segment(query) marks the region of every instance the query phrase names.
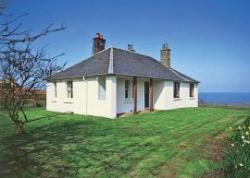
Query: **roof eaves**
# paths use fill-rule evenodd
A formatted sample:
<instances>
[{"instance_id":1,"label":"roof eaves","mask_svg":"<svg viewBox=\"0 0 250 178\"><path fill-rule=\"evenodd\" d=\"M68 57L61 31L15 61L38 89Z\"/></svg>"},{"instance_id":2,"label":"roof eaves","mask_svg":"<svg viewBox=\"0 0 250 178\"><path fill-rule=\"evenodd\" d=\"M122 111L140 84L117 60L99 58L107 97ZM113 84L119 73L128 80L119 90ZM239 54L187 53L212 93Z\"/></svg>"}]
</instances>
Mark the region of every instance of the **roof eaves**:
<instances>
[{"instance_id":1,"label":"roof eaves","mask_svg":"<svg viewBox=\"0 0 250 178\"><path fill-rule=\"evenodd\" d=\"M170 71L174 73L176 75L182 79L182 81L192 82L199 83L200 83L200 82L182 73L172 68L170 68Z\"/></svg>"}]
</instances>

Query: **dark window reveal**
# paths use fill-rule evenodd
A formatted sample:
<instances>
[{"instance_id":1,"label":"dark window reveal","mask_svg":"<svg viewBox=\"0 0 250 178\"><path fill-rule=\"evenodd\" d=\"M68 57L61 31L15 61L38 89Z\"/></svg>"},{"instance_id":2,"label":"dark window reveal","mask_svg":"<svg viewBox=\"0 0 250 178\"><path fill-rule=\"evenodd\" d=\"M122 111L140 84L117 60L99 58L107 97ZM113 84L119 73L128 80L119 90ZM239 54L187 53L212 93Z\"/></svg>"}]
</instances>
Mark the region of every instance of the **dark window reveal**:
<instances>
[{"instance_id":1,"label":"dark window reveal","mask_svg":"<svg viewBox=\"0 0 250 178\"><path fill-rule=\"evenodd\" d=\"M57 84L58 83L54 82L54 96L56 99L57 95Z\"/></svg>"},{"instance_id":2,"label":"dark window reveal","mask_svg":"<svg viewBox=\"0 0 250 178\"><path fill-rule=\"evenodd\" d=\"M174 98L180 98L180 83L178 82L174 82Z\"/></svg>"},{"instance_id":3,"label":"dark window reveal","mask_svg":"<svg viewBox=\"0 0 250 178\"><path fill-rule=\"evenodd\" d=\"M72 81L68 81L67 84L67 97L69 98L73 98L73 82Z\"/></svg>"},{"instance_id":4,"label":"dark window reveal","mask_svg":"<svg viewBox=\"0 0 250 178\"><path fill-rule=\"evenodd\" d=\"M190 84L190 97L194 97L194 84Z\"/></svg>"}]
</instances>

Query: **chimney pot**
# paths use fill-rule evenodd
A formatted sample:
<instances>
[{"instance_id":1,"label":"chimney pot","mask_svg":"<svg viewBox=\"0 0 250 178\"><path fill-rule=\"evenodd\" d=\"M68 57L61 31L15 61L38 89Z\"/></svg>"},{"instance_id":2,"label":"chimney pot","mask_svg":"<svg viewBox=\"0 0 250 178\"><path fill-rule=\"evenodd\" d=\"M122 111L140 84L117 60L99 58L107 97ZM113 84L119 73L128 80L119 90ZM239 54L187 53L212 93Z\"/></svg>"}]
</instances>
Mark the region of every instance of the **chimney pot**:
<instances>
[{"instance_id":1,"label":"chimney pot","mask_svg":"<svg viewBox=\"0 0 250 178\"><path fill-rule=\"evenodd\" d=\"M162 43L162 49L169 49L168 43L164 43L163 45Z\"/></svg>"},{"instance_id":2,"label":"chimney pot","mask_svg":"<svg viewBox=\"0 0 250 178\"><path fill-rule=\"evenodd\" d=\"M99 38L100 37L100 33L96 33L96 34L95 38Z\"/></svg>"},{"instance_id":3,"label":"chimney pot","mask_svg":"<svg viewBox=\"0 0 250 178\"><path fill-rule=\"evenodd\" d=\"M95 37L93 38L93 42L92 51L93 55L100 51L104 50L105 48L105 43L106 41L100 33L96 33Z\"/></svg>"},{"instance_id":4,"label":"chimney pot","mask_svg":"<svg viewBox=\"0 0 250 178\"><path fill-rule=\"evenodd\" d=\"M128 49L127 50L132 52L136 52L135 51L132 44L128 44Z\"/></svg>"}]
</instances>

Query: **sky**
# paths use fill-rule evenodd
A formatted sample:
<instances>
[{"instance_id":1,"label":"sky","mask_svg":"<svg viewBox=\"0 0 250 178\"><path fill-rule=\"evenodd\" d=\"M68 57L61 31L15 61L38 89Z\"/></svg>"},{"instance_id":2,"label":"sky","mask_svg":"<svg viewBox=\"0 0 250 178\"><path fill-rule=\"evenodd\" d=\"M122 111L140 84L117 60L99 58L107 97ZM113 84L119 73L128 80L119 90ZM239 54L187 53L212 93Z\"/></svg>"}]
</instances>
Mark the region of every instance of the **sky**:
<instances>
[{"instance_id":1,"label":"sky","mask_svg":"<svg viewBox=\"0 0 250 178\"><path fill-rule=\"evenodd\" d=\"M75 64L91 56L92 40L96 32L102 33L107 40L106 47L114 47L126 49L128 44L132 44L137 52L151 56L158 60L160 59L160 48L163 43L168 43L171 50L171 66L179 71L188 75L200 81L201 83L199 88L201 92L250 92L250 1L246 0L137 0L58 0L6 0L7 9L6 13L18 16L19 14L30 13L21 20L23 28L35 33L40 31L48 25L54 23L58 26L62 24L68 28L64 31L49 35L36 42L36 45L42 47L47 46L47 53L50 55L65 53L65 55L59 59L60 63L67 62L67 67Z\"/></svg>"}]
</instances>

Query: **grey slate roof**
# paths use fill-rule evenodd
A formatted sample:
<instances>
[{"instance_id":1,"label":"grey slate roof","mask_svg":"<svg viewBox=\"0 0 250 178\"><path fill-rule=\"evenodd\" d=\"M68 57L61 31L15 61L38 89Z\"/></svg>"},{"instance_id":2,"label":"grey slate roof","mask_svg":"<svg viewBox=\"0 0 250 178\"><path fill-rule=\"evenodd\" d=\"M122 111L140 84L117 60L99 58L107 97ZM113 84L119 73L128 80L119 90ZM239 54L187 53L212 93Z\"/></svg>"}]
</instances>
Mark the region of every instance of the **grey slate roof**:
<instances>
[{"instance_id":1,"label":"grey slate roof","mask_svg":"<svg viewBox=\"0 0 250 178\"><path fill-rule=\"evenodd\" d=\"M169 69L164 66L158 61L152 57L136 53L121 49L115 48L108 48L81 62L68 68L67 69L52 76L50 79L51 80L69 79L74 78L86 76L95 76L99 75L110 74L124 76L144 77L149 78L170 80L177 81L183 81L188 82L199 83L199 81L193 79L177 71L173 68Z\"/></svg>"}]
</instances>

